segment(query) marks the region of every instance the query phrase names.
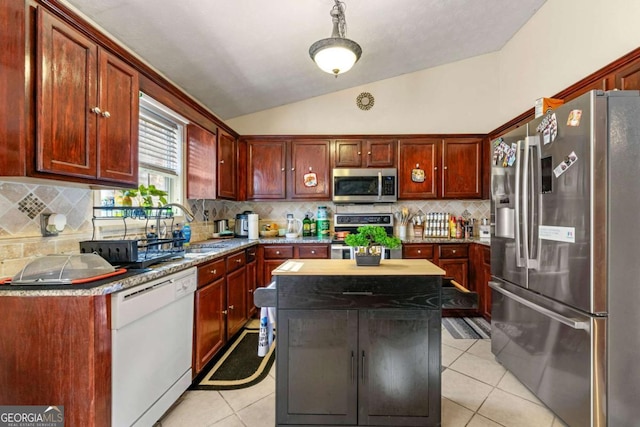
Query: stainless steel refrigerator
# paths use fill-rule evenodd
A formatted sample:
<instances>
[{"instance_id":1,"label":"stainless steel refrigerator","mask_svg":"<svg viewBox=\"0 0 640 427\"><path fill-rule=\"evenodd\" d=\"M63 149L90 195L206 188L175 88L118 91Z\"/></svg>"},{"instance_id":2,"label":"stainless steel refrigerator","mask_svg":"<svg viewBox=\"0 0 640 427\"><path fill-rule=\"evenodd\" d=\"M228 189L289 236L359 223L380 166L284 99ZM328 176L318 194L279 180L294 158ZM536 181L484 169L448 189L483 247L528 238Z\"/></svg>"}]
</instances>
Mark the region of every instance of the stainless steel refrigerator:
<instances>
[{"instance_id":1,"label":"stainless steel refrigerator","mask_svg":"<svg viewBox=\"0 0 640 427\"><path fill-rule=\"evenodd\" d=\"M569 426L637 426L640 422L640 328L640 91L592 91L493 141L491 266L492 274L492 351L498 361L510 371Z\"/></svg>"}]
</instances>

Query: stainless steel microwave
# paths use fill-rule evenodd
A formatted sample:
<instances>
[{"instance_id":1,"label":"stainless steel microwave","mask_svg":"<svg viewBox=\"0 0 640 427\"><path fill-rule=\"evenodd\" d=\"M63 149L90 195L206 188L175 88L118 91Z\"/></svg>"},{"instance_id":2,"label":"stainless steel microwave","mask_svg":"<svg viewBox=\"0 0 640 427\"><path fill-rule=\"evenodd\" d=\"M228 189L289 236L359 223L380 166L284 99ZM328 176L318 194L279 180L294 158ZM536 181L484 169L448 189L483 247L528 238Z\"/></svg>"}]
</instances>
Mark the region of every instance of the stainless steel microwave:
<instances>
[{"instance_id":1,"label":"stainless steel microwave","mask_svg":"<svg viewBox=\"0 0 640 427\"><path fill-rule=\"evenodd\" d=\"M397 168L391 168L377 169L375 168L334 168L332 173L333 191L333 203L388 203L397 201Z\"/></svg>"}]
</instances>

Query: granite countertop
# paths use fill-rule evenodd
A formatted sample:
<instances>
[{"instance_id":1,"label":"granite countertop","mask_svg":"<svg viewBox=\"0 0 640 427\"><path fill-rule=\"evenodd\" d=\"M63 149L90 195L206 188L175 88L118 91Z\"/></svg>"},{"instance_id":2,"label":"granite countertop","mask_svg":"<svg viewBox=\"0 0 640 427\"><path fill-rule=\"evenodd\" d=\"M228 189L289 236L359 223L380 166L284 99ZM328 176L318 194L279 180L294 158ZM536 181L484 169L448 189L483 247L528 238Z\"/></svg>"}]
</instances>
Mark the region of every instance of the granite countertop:
<instances>
[{"instance_id":1,"label":"granite countertop","mask_svg":"<svg viewBox=\"0 0 640 427\"><path fill-rule=\"evenodd\" d=\"M282 243L295 244L330 243L330 239L322 239L315 237L301 237L296 239L276 238L262 238L255 240L249 240L245 238L221 239L213 239L204 241L192 242L190 248L199 252L188 252L182 257L176 257L140 270L130 271L120 276L114 276L112 280L102 280L96 284L74 285L0 285L0 296L86 296L105 295L127 289L164 276L229 254L259 244L278 244Z\"/></svg>"},{"instance_id":2,"label":"granite countertop","mask_svg":"<svg viewBox=\"0 0 640 427\"><path fill-rule=\"evenodd\" d=\"M428 260L420 259L387 259L382 261L379 266L372 267L368 267L357 266L354 260L332 259L299 259L295 260L288 260L273 271L273 276L291 276L362 276L443 276L445 271Z\"/></svg>"}]
</instances>

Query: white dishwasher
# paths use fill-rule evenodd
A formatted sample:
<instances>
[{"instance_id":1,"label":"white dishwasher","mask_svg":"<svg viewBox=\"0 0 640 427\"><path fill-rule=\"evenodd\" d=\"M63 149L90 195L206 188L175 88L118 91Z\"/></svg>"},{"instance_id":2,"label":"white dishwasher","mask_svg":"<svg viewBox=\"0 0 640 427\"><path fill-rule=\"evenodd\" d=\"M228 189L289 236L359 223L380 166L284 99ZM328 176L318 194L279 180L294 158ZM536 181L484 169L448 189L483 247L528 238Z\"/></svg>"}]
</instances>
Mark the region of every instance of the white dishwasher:
<instances>
[{"instance_id":1,"label":"white dishwasher","mask_svg":"<svg viewBox=\"0 0 640 427\"><path fill-rule=\"evenodd\" d=\"M191 377L194 295L197 285L195 267L112 294L111 303L112 355L112 426L152 426L191 384Z\"/></svg>"}]
</instances>

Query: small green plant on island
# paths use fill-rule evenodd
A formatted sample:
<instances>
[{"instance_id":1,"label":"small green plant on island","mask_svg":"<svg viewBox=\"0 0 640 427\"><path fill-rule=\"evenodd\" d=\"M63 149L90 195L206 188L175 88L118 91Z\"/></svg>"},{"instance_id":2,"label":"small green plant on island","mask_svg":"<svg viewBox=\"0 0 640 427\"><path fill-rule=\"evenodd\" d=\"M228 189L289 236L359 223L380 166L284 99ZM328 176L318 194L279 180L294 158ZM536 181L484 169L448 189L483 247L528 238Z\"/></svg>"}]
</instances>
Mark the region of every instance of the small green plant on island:
<instances>
[{"instance_id":1,"label":"small green plant on island","mask_svg":"<svg viewBox=\"0 0 640 427\"><path fill-rule=\"evenodd\" d=\"M365 247L369 248L373 246L382 246L389 249L393 249L401 245L401 241L398 237L392 236L388 236L384 227L367 225L368 226L362 226L357 228L357 233L348 234L345 238L345 244L354 247Z\"/></svg>"}]
</instances>

